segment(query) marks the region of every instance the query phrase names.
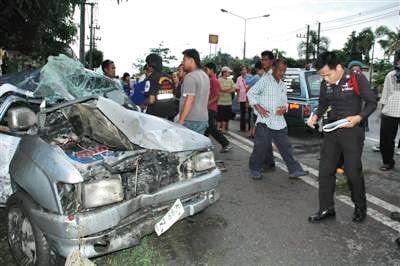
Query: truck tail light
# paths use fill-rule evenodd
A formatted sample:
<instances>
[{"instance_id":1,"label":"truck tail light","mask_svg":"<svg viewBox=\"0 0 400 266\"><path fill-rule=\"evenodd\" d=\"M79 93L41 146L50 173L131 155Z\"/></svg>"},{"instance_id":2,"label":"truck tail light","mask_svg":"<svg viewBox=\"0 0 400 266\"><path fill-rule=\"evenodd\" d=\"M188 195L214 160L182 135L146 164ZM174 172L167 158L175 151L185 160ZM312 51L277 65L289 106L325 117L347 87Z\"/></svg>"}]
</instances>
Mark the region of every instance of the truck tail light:
<instances>
[{"instance_id":1,"label":"truck tail light","mask_svg":"<svg viewBox=\"0 0 400 266\"><path fill-rule=\"evenodd\" d=\"M311 107L309 105L305 105L304 107L303 105L303 116L305 117L309 117L311 113Z\"/></svg>"},{"instance_id":2,"label":"truck tail light","mask_svg":"<svg viewBox=\"0 0 400 266\"><path fill-rule=\"evenodd\" d=\"M289 110L295 110L300 109L300 105L296 103L289 103Z\"/></svg>"}]
</instances>

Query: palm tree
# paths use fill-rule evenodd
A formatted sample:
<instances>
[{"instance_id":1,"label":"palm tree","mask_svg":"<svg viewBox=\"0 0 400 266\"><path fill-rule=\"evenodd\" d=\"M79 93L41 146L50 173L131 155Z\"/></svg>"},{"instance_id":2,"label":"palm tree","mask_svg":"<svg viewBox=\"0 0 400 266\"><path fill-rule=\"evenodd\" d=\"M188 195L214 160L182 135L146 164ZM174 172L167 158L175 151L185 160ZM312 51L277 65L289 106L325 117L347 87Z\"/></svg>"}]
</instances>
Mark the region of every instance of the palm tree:
<instances>
[{"instance_id":1,"label":"palm tree","mask_svg":"<svg viewBox=\"0 0 400 266\"><path fill-rule=\"evenodd\" d=\"M384 38L386 38L378 41L382 48L385 52L385 54L388 58L393 55L396 50L400 48L400 28L397 27L394 31L390 30L388 27L384 26L380 26L377 30L376 32L380 34L378 35Z\"/></svg>"},{"instance_id":2,"label":"palm tree","mask_svg":"<svg viewBox=\"0 0 400 266\"><path fill-rule=\"evenodd\" d=\"M309 35L309 42L308 49L309 55L312 55L312 59L315 60L318 55L317 56L318 45L319 43L319 52L321 53L327 51L329 46L330 40L326 37L321 36L318 44L318 35L316 31L312 30L310 30ZM299 57L301 57L306 54L306 41L302 40L298 45L298 51Z\"/></svg>"},{"instance_id":3,"label":"palm tree","mask_svg":"<svg viewBox=\"0 0 400 266\"><path fill-rule=\"evenodd\" d=\"M372 47L374 43L376 37L374 33L371 29L370 27L363 29L358 35L359 47L360 51L363 56L363 58L364 62L368 63L370 62L370 58L369 54Z\"/></svg>"},{"instance_id":4,"label":"palm tree","mask_svg":"<svg viewBox=\"0 0 400 266\"><path fill-rule=\"evenodd\" d=\"M274 48L273 50L272 48L272 53L273 53L276 59L284 58L286 54L286 52L282 50L277 49L279 48Z\"/></svg>"}]
</instances>

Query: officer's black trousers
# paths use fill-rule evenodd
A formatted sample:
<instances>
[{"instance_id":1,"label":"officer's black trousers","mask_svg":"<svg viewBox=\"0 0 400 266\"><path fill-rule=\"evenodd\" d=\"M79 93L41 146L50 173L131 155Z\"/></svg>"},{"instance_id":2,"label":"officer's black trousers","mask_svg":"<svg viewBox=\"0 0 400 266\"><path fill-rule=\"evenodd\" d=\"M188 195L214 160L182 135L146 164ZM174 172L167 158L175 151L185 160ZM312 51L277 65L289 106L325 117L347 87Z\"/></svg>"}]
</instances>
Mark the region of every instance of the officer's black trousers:
<instances>
[{"instance_id":1,"label":"officer's black trousers","mask_svg":"<svg viewBox=\"0 0 400 266\"><path fill-rule=\"evenodd\" d=\"M343 153L344 159L344 171L347 177L349 186L351 193L351 198L355 205L360 208L366 208L366 202L364 178L362 171L362 165L361 158L365 134L363 127L356 126L352 128L342 128L325 134L321 149L321 157L319 167L319 200L320 210L331 208L334 208L334 196L336 180L335 172L341 153Z\"/></svg>"},{"instance_id":2,"label":"officer's black trousers","mask_svg":"<svg viewBox=\"0 0 400 266\"><path fill-rule=\"evenodd\" d=\"M393 159L395 144L395 138L397 134L398 128L398 126L400 122L400 118L388 116L382 114L380 132L380 146L382 157L383 163L392 166L395 164L394 157Z\"/></svg>"}]
</instances>

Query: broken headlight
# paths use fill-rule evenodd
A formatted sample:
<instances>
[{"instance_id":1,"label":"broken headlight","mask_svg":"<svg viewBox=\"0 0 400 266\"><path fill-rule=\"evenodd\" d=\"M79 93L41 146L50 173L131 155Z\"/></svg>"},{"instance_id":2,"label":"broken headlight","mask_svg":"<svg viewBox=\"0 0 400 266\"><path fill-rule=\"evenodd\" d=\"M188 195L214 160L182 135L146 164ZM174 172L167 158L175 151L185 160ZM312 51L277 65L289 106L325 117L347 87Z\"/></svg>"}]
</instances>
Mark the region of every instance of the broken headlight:
<instances>
[{"instance_id":1,"label":"broken headlight","mask_svg":"<svg viewBox=\"0 0 400 266\"><path fill-rule=\"evenodd\" d=\"M194 171L201 172L216 167L214 156L214 154L212 151L208 151L206 152L200 153L192 157Z\"/></svg>"},{"instance_id":2,"label":"broken headlight","mask_svg":"<svg viewBox=\"0 0 400 266\"><path fill-rule=\"evenodd\" d=\"M57 185L58 192L61 204L65 213L68 214L73 213L78 211L81 205L80 204L80 188L79 184L71 184L59 182Z\"/></svg>"},{"instance_id":3,"label":"broken headlight","mask_svg":"<svg viewBox=\"0 0 400 266\"><path fill-rule=\"evenodd\" d=\"M92 208L114 203L124 200L124 194L121 179L119 175L117 175L105 179L92 181L82 185L82 201L84 208Z\"/></svg>"}]
</instances>

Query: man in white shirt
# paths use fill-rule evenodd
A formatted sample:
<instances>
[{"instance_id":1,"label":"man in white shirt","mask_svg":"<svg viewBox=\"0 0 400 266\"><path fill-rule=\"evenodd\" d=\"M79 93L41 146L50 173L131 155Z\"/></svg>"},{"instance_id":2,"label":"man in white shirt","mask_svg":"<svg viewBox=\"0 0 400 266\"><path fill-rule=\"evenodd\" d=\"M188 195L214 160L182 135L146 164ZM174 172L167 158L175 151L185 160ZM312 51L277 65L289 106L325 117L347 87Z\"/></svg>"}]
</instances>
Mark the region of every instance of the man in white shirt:
<instances>
[{"instance_id":1,"label":"man in white shirt","mask_svg":"<svg viewBox=\"0 0 400 266\"><path fill-rule=\"evenodd\" d=\"M394 69L386 75L382 95L380 102L382 105L382 114L380 132L380 146L383 164L379 169L383 171L387 171L393 169L395 163L393 158L395 142L394 141L397 134L398 126L400 119L400 48L395 52L394 65Z\"/></svg>"},{"instance_id":2,"label":"man in white shirt","mask_svg":"<svg viewBox=\"0 0 400 266\"><path fill-rule=\"evenodd\" d=\"M254 107L258 114L256 125L256 132L253 151L250 157L251 178L256 179L262 179L261 170L265 160L266 151L273 140L277 147L289 171L289 178L295 178L308 174L302 168L298 161L293 158L292 148L287 135L287 126L284 115L287 109L287 105L286 86L282 79L287 67L286 60L276 60L274 63L272 73L264 75L249 91L247 95L250 105Z\"/></svg>"}]
</instances>

